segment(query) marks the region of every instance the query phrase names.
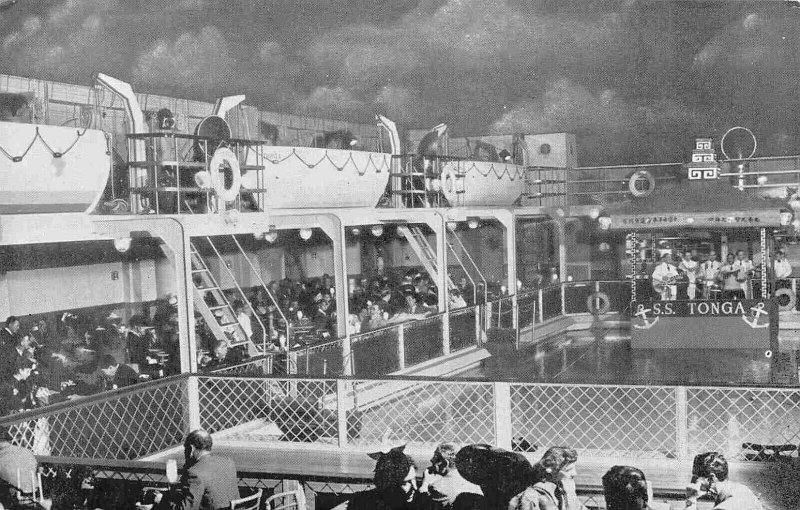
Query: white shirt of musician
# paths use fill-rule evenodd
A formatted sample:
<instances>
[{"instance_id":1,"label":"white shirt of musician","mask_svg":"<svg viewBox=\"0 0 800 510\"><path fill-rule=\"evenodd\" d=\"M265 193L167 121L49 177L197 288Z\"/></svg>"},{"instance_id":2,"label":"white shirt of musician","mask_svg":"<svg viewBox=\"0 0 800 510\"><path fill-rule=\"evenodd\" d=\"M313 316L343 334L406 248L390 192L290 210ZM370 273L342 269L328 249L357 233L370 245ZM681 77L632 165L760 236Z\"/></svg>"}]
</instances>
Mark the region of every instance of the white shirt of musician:
<instances>
[{"instance_id":1,"label":"white shirt of musician","mask_svg":"<svg viewBox=\"0 0 800 510\"><path fill-rule=\"evenodd\" d=\"M708 260L703 263L701 267L704 280L709 282L714 281L719 273L721 267L721 263L716 260Z\"/></svg>"},{"instance_id":2,"label":"white shirt of musician","mask_svg":"<svg viewBox=\"0 0 800 510\"><path fill-rule=\"evenodd\" d=\"M669 279L675 278L677 275L677 269L672 265L668 263L660 263L653 272L652 277L654 284L660 284ZM677 293L677 285L666 285L661 292L662 299L666 300L670 300L674 299Z\"/></svg>"},{"instance_id":3,"label":"white shirt of musician","mask_svg":"<svg viewBox=\"0 0 800 510\"><path fill-rule=\"evenodd\" d=\"M751 260L747 260L741 261L737 259L733 264L733 265L737 270L749 272L754 270L754 264Z\"/></svg>"},{"instance_id":4,"label":"white shirt of musician","mask_svg":"<svg viewBox=\"0 0 800 510\"><path fill-rule=\"evenodd\" d=\"M774 267L775 277L780 279L784 279L790 277L792 273L792 266L785 257L784 259L780 260L775 260Z\"/></svg>"},{"instance_id":5,"label":"white shirt of musician","mask_svg":"<svg viewBox=\"0 0 800 510\"><path fill-rule=\"evenodd\" d=\"M690 259L682 259L680 266L680 269L686 272L688 279L690 284L695 284L697 277L697 269L699 264L697 261Z\"/></svg>"}]
</instances>

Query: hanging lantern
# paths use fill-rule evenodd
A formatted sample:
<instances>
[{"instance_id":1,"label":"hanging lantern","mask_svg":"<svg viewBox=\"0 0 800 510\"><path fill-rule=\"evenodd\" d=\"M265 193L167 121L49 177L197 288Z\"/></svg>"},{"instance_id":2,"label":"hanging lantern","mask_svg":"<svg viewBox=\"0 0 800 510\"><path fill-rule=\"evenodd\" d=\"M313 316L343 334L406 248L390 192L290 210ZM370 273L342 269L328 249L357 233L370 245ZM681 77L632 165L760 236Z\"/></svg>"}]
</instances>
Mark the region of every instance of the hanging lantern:
<instances>
[{"instance_id":1,"label":"hanging lantern","mask_svg":"<svg viewBox=\"0 0 800 510\"><path fill-rule=\"evenodd\" d=\"M275 242L278 236L278 232L276 231L272 231L264 234L264 238L267 242L271 243Z\"/></svg>"},{"instance_id":2,"label":"hanging lantern","mask_svg":"<svg viewBox=\"0 0 800 510\"><path fill-rule=\"evenodd\" d=\"M371 228L371 232L373 236L378 237L379 237L383 234L384 230L382 225L373 225Z\"/></svg>"},{"instance_id":3,"label":"hanging lantern","mask_svg":"<svg viewBox=\"0 0 800 510\"><path fill-rule=\"evenodd\" d=\"M118 252L122 253L127 252L130 248L132 240L129 236L125 238L115 238L113 242L115 248Z\"/></svg>"},{"instance_id":4,"label":"hanging lantern","mask_svg":"<svg viewBox=\"0 0 800 510\"><path fill-rule=\"evenodd\" d=\"M302 228L304 229L300 229L299 234L300 237L305 241L309 240L312 236L313 232L313 230L309 228Z\"/></svg>"}]
</instances>

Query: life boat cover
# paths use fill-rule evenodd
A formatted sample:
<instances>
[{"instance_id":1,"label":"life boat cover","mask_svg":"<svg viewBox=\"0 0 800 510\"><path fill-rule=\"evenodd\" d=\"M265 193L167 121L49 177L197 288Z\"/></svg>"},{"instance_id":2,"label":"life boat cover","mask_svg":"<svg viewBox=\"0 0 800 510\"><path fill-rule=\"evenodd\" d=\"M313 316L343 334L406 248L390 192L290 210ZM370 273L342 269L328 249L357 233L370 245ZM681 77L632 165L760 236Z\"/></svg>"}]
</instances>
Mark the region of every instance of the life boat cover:
<instances>
[{"instance_id":1,"label":"life boat cover","mask_svg":"<svg viewBox=\"0 0 800 510\"><path fill-rule=\"evenodd\" d=\"M110 174L111 166L110 144L103 131L68 127L0 122L0 214L52 213L63 212L87 212L93 210L102 195Z\"/></svg>"}]
</instances>

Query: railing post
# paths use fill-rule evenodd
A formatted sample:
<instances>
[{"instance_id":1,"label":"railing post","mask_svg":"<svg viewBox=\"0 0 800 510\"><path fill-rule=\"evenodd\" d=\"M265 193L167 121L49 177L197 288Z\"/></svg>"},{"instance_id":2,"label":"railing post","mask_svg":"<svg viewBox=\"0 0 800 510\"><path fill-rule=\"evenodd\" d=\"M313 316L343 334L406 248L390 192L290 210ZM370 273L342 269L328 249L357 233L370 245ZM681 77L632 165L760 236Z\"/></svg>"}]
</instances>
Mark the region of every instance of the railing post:
<instances>
[{"instance_id":1,"label":"railing post","mask_svg":"<svg viewBox=\"0 0 800 510\"><path fill-rule=\"evenodd\" d=\"M512 328L519 330L519 318L518 297L516 293L511 296L512 300Z\"/></svg>"},{"instance_id":2,"label":"railing post","mask_svg":"<svg viewBox=\"0 0 800 510\"><path fill-rule=\"evenodd\" d=\"M198 376L194 375L187 376L186 385L186 394L185 405L186 419L187 433L194 430L201 428L199 397L199 381Z\"/></svg>"},{"instance_id":3,"label":"railing post","mask_svg":"<svg viewBox=\"0 0 800 510\"><path fill-rule=\"evenodd\" d=\"M404 324L400 324L398 328L397 354L398 356L398 370L402 370L406 368L405 361L405 352L404 329Z\"/></svg>"},{"instance_id":4,"label":"railing post","mask_svg":"<svg viewBox=\"0 0 800 510\"><path fill-rule=\"evenodd\" d=\"M493 386L495 406L494 409L494 414L496 441L495 446L508 450L512 449L512 424L511 407L510 384L503 382L494 382Z\"/></svg>"},{"instance_id":5,"label":"railing post","mask_svg":"<svg viewBox=\"0 0 800 510\"><path fill-rule=\"evenodd\" d=\"M345 376L352 376L355 374L354 361L352 355L352 344L349 332L341 342L342 354L342 374Z\"/></svg>"},{"instance_id":6,"label":"railing post","mask_svg":"<svg viewBox=\"0 0 800 510\"><path fill-rule=\"evenodd\" d=\"M492 302L487 301L485 304L485 324L484 329L489 330L487 329L491 329L491 316L493 312L492 311Z\"/></svg>"},{"instance_id":7,"label":"railing post","mask_svg":"<svg viewBox=\"0 0 800 510\"><path fill-rule=\"evenodd\" d=\"M481 311L484 305L475 305L475 329L476 347L481 347L481 341L482 337L481 333L482 331L481 324Z\"/></svg>"},{"instance_id":8,"label":"railing post","mask_svg":"<svg viewBox=\"0 0 800 510\"><path fill-rule=\"evenodd\" d=\"M348 441L348 432L347 415L345 403L346 399L346 381L337 378L336 383L337 407L338 439L338 446L341 448L346 448Z\"/></svg>"},{"instance_id":9,"label":"railing post","mask_svg":"<svg viewBox=\"0 0 800 510\"><path fill-rule=\"evenodd\" d=\"M442 325L441 323L442 331L442 350L444 356L449 355L451 351L450 336L450 313L449 311L441 315Z\"/></svg>"},{"instance_id":10,"label":"railing post","mask_svg":"<svg viewBox=\"0 0 800 510\"><path fill-rule=\"evenodd\" d=\"M560 287L561 309L561 315L564 316L566 315L566 283L561 282Z\"/></svg>"},{"instance_id":11,"label":"railing post","mask_svg":"<svg viewBox=\"0 0 800 510\"><path fill-rule=\"evenodd\" d=\"M539 321L540 323L544 322L544 318L543 311L544 308L543 303L543 291L541 287L538 290L538 299L539 305L538 309L539 315Z\"/></svg>"},{"instance_id":12,"label":"railing post","mask_svg":"<svg viewBox=\"0 0 800 510\"><path fill-rule=\"evenodd\" d=\"M676 439L676 458L679 460L687 460L689 455L688 448L688 432L687 387L680 386L675 388L675 399Z\"/></svg>"}]
</instances>

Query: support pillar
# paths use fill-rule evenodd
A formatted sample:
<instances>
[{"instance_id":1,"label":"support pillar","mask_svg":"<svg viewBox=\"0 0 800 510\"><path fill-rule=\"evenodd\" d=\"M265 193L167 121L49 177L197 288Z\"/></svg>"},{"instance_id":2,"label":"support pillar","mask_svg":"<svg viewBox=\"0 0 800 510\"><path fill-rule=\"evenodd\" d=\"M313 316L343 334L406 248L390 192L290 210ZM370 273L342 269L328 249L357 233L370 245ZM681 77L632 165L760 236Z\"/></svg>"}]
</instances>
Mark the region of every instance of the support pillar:
<instances>
[{"instance_id":1,"label":"support pillar","mask_svg":"<svg viewBox=\"0 0 800 510\"><path fill-rule=\"evenodd\" d=\"M346 256L346 241L343 221L336 214L320 216L319 226L332 241L333 245L333 255L335 282L337 322L337 334L342 340L342 357L343 361L342 372L344 376L353 376L353 365L351 361L351 352L350 333L347 327L349 313L348 290L348 278Z\"/></svg>"},{"instance_id":2,"label":"support pillar","mask_svg":"<svg viewBox=\"0 0 800 510\"><path fill-rule=\"evenodd\" d=\"M449 316L449 300L447 242L446 219L444 215L436 212L437 219L426 222L434 232L436 240L436 253L438 273L437 277L438 297L438 309L442 316L443 355L448 355L450 352L450 339Z\"/></svg>"}]
</instances>

